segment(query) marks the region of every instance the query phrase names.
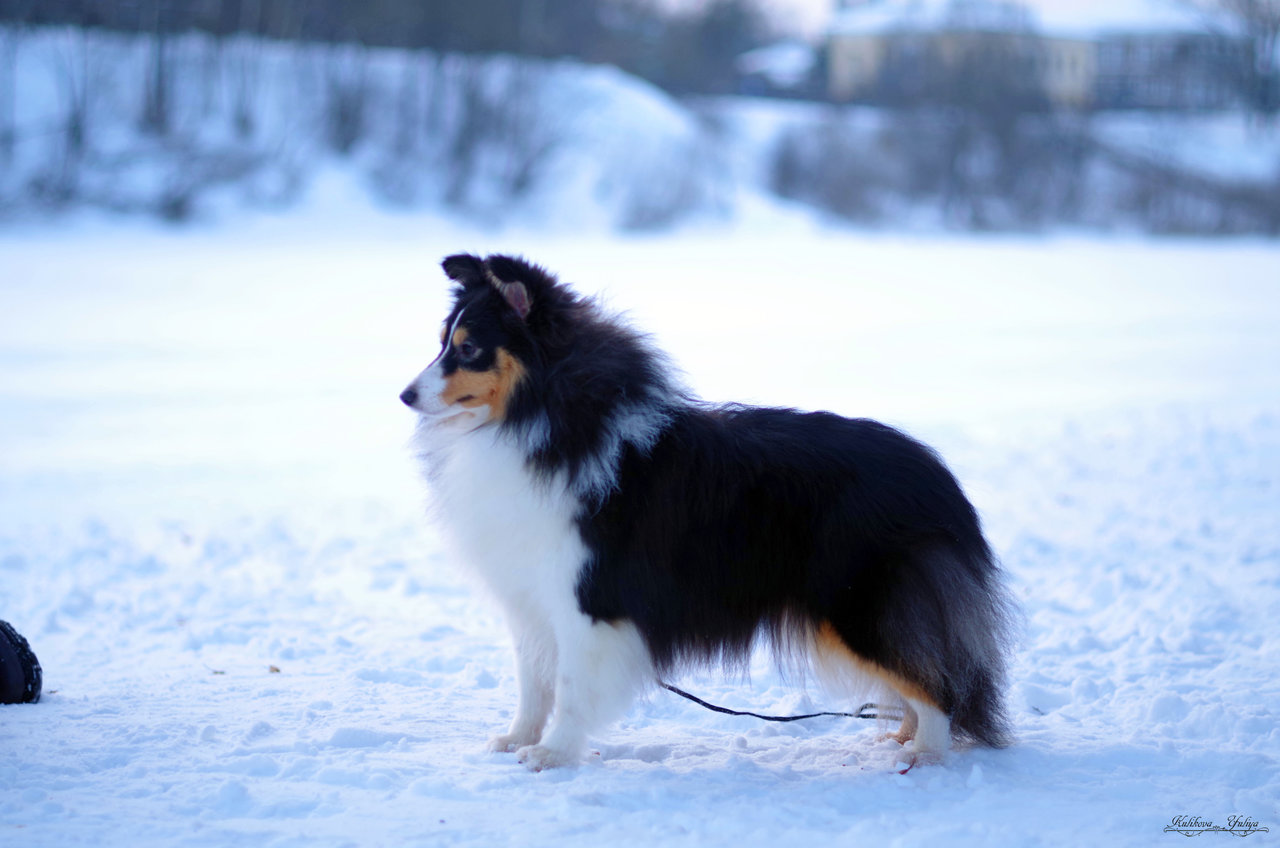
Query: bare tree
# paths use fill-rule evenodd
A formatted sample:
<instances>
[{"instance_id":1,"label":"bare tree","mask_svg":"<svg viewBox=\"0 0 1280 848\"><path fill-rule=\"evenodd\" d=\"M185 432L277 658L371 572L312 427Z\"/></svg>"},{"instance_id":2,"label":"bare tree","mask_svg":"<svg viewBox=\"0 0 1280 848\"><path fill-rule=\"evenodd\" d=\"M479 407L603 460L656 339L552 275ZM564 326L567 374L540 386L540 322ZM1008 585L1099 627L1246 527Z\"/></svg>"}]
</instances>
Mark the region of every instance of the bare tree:
<instances>
[{"instance_id":1,"label":"bare tree","mask_svg":"<svg viewBox=\"0 0 1280 848\"><path fill-rule=\"evenodd\" d=\"M1200 10L1204 14L1208 28L1239 44L1239 55L1228 70L1245 103L1256 116L1272 119L1280 108L1280 0L1173 0L1184 6Z\"/></svg>"},{"instance_id":2,"label":"bare tree","mask_svg":"<svg viewBox=\"0 0 1280 848\"><path fill-rule=\"evenodd\" d=\"M0 165L6 165L12 162L17 142L16 105L17 60L20 43L24 35L24 25L34 9L34 0L0 0L0 9L8 23L0 27Z\"/></svg>"},{"instance_id":3,"label":"bare tree","mask_svg":"<svg viewBox=\"0 0 1280 848\"><path fill-rule=\"evenodd\" d=\"M1045 215L1034 200L1041 195L1029 184L1041 179L1055 158L1055 151L1046 147L1053 134L1043 132L1050 110L1041 75L1044 63L1039 40L1029 32L988 32L975 29L954 34L949 40L930 43L917 58L920 100L927 108L907 111L899 122L900 142L906 150L917 151L922 160L915 167L937 174L944 217L960 226L982 228L1035 225Z\"/></svg>"},{"instance_id":4,"label":"bare tree","mask_svg":"<svg viewBox=\"0 0 1280 848\"><path fill-rule=\"evenodd\" d=\"M91 142L91 105L96 94L94 84L96 64L93 58L91 40L85 29L69 30L59 38L60 44L54 55L54 71L65 107L61 122L60 145L51 145L46 170L32 180L31 187L35 196L53 204L63 204L73 199L79 189L80 169Z\"/></svg>"},{"instance_id":5,"label":"bare tree","mask_svg":"<svg viewBox=\"0 0 1280 848\"><path fill-rule=\"evenodd\" d=\"M327 137L330 148L343 156L351 153L364 136L368 117L368 97L370 89L368 52L361 44L336 44L330 46L328 59L324 62L326 105Z\"/></svg>"},{"instance_id":6,"label":"bare tree","mask_svg":"<svg viewBox=\"0 0 1280 848\"><path fill-rule=\"evenodd\" d=\"M151 40L151 54L147 74L143 110L140 123L143 130L158 136L165 136L170 128L170 67L169 34L171 9L167 0L152 0L146 10L150 18Z\"/></svg>"},{"instance_id":7,"label":"bare tree","mask_svg":"<svg viewBox=\"0 0 1280 848\"><path fill-rule=\"evenodd\" d=\"M16 143L16 120L15 116L17 57L19 38L21 30L16 26L0 27L0 166L7 165L12 162Z\"/></svg>"},{"instance_id":8,"label":"bare tree","mask_svg":"<svg viewBox=\"0 0 1280 848\"><path fill-rule=\"evenodd\" d=\"M233 121L237 135L242 139L251 138L255 130L254 102L260 82L262 39L255 37L245 37L243 33L255 33L263 27L263 13L261 0L244 0L240 5L240 13L237 29L243 34L235 40L232 62L233 98Z\"/></svg>"},{"instance_id":9,"label":"bare tree","mask_svg":"<svg viewBox=\"0 0 1280 848\"><path fill-rule=\"evenodd\" d=\"M754 0L710 0L706 3L690 4L692 11L666 20L660 40L661 73L655 81L668 89L683 93L732 94L736 83L734 61L740 54L765 42L769 37L769 24L763 12Z\"/></svg>"}]
</instances>

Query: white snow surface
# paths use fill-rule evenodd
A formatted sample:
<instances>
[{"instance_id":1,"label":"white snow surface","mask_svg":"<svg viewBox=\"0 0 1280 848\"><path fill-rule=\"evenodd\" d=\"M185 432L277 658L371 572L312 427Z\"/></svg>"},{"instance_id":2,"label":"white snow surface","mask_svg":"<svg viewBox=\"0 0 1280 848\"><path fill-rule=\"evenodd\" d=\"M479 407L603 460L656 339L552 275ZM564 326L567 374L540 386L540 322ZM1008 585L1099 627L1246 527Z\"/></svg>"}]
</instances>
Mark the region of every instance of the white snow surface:
<instances>
[{"instance_id":1,"label":"white snow surface","mask_svg":"<svg viewBox=\"0 0 1280 848\"><path fill-rule=\"evenodd\" d=\"M429 217L252 219L211 229L172 231L87 219L0 233L0 615L29 638L44 667L46 695L38 705L0 706L0 844L28 846L665 845L1180 845L1164 827L1181 814L1224 825L1234 813L1270 828L1244 844L1272 845L1280 831L1280 290L1280 247L1268 243L902 238L830 232L782 214L749 227L642 238L474 230ZM395 396L433 355L447 287L436 262L455 250L522 252L649 328L704 397L818 408L884 419L935 444L978 506L1025 615L1008 695L1018 740L1009 750L957 750L945 765L902 769L876 723L830 718L780 725L711 713L657 690L595 739L582 767L535 774L482 746L509 721L517 691L504 623L428 527L407 443L414 421ZM674 682L727 706L777 713L856 707L783 679L762 655L747 678L702 672Z\"/></svg>"}]
</instances>

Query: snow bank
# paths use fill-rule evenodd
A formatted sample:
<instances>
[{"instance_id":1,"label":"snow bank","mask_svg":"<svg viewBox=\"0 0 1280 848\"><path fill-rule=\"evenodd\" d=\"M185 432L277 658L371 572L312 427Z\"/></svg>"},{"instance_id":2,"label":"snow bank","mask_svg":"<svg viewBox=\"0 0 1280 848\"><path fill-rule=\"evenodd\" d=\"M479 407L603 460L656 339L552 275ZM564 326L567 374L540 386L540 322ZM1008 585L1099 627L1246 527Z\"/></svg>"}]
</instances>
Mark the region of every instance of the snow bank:
<instances>
[{"instance_id":1,"label":"snow bank","mask_svg":"<svg viewBox=\"0 0 1280 848\"><path fill-rule=\"evenodd\" d=\"M276 43L249 37L217 38L193 34L168 38L160 52L146 37L79 30L0 30L0 40L15 45L12 158L0 158L0 195L11 213L23 208L72 204L182 218L242 206L288 206L304 199L316 174L340 167L354 175L366 196L397 207L441 206L486 222L519 221L569 229L645 229L722 211L714 157L694 117L657 89L611 68L501 56L465 56L336 45Z\"/></svg>"},{"instance_id":2,"label":"snow bank","mask_svg":"<svg viewBox=\"0 0 1280 848\"><path fill-rule=\"evenodd\" d=\"M657 230L709 221L754 220L763 209L884 227L1024 230L1078 227L1169 232L1266 233L1280 232L1280 133L1246 129L1243 116L1123 114L1064 120L1028 115L1014 126L958 123L950 113L919 114L744 99L682 102L617 69L574 62L279 42L243 37L173 36L158 50L147 37L78 30L0 28L0 89L9 83L15 95L12 114L0 109L0 224L41 211L87 208L145 214L174 220L228 218L246 209L315 208L340 186L340 209L372 205L403 211L432 209L479 223L567 232Z\"/></svg>"}]
</instances>

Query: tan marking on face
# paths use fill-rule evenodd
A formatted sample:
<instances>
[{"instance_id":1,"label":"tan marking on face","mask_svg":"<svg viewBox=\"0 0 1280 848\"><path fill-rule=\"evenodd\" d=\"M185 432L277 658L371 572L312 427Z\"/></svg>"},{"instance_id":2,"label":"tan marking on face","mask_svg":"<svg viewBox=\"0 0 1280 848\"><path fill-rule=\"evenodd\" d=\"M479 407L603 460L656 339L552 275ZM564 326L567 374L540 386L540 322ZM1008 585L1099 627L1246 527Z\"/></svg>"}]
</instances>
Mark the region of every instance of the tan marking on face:
<instances>
[{"instance_id":1,"label":"tan marking on face","mask_svg":"<svg viewBox=\"0 0 1280 848\"><path fill-rule=\"evenodd\" d=\"M500 347L497 351L493 367L484 371L471 371L461 368L445 379L445 389L439 396L441 401L448 406L457 405L467 408L488 407L490 420L502 420L505 416L507 404L516 387L526 374L523 365L505 349Z\"/></svg>"},{"instance_id":2,"label":"tan marking on face","mask_svg":"<svg viewBox=\"0 0 1280 848\"><path fill-rule=\"evenodd\" d=\"M457 328L453 334L451 342L454 347L458 347L468 338L469 334L468 330L465 328Z\"/></svg>"},{"instance_id":3,"label":"tan marking on face","mask_svg":"<svg viewBox=\"0 0 1280 848\"><path fill-rule=\"evenodd\" d=\"M814 646L820 662L833 666L837 663L844 663L852 667L857 673L874 679L906 698L916 700L938 707L937 702L918 685L896 673L876 663L853 652L839 635L830 621L823 621L814 633Z\"/></svg>"}]
</instances>

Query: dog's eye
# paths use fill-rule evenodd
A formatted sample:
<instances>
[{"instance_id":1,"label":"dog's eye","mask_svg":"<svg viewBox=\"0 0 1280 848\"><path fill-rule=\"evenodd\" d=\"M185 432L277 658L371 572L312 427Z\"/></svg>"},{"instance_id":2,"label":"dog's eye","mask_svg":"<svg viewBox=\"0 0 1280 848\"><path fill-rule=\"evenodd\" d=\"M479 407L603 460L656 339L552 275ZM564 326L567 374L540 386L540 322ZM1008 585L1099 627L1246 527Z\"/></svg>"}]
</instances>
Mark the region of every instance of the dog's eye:
<instances>
[{"instance_id":1,"label":"dog's eye","mask_svg":"<svg viewBox=\"0 0 1280 848\"><path fill-rule=\"evenodd\" d=\"M465 339L460 344L454 347L460 359L464 361L470 361L476 358L479 354L481 349L476 343L469 339Z\"/></svg>"}]
</instances>

